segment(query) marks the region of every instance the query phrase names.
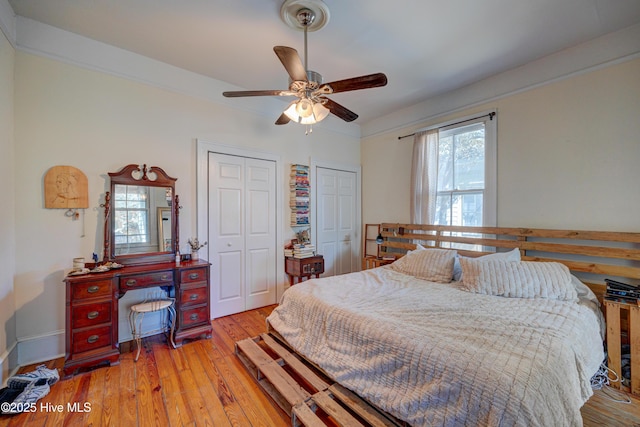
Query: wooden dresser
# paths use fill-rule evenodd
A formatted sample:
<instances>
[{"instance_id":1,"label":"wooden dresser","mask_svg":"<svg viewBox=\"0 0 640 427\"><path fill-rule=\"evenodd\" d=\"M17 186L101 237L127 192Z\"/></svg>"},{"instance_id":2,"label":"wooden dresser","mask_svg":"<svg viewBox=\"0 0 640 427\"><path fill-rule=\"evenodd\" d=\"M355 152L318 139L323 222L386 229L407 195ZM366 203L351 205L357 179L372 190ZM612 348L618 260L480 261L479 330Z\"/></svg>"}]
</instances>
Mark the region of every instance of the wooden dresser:
<instances>
[{"instance_id":1,"label":"wooden dresser","mask_svg":"<svg viewBox=\"0 0 640 427\"><path fill-rule=\"evenodd\" d=\"M66 354L64 368L65 377L71 376L80 368L91 367L104 363L119 364L118 321L118 301L128 290L155 287L160 287L166 290L170 296L176 299L176 310L177 316L174 337L177 346L181 346L184 339L202 337L211 338L210 305L209 263L205 261L192 261L179 263L169 262L129 266L105 272L73 276L69 276L65 279L66 289Z\"/></svg>"}]
</instances>

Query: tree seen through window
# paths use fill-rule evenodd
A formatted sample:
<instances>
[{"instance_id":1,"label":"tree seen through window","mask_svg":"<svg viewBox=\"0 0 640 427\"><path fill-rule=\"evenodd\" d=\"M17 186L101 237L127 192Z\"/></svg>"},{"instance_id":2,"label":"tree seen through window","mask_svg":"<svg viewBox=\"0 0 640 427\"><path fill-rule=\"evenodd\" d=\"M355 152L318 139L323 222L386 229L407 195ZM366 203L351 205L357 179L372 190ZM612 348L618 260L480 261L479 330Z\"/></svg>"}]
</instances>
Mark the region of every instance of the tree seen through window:
<instances>
[{"instance_id":1,"label":"tree seen through window","mask_svg":"<svg viewBox=\"0 0 640 427\"><path fill-rule=\"evenodd\" d=\"M444 225L479 226L483 225L483 198L485 187L485 132L484 123L477 123L472 125L460 127L440 132L438 147L438 167L435 224Z\"/></svg>"}]
</instances>

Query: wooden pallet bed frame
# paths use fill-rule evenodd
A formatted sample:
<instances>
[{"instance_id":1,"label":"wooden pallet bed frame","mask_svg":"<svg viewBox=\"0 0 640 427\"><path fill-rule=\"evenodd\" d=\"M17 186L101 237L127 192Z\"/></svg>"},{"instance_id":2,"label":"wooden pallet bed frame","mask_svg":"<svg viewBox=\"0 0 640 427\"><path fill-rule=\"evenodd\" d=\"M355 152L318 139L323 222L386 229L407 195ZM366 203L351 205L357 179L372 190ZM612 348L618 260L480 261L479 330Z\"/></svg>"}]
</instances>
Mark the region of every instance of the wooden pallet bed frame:
<instances>
[{"instance_id":1,"label":"wooden pallet bed frame","mask_svg":"<svg viewBox=\"0 0 640 427\"><path fill-rule=\"evenodd\" d=\"M269 333L262 334L257 337L244 339L236 342L235 350L236 354L264 391L291 417L293 426L322 427L333 425L348 427L364 426L369 427L405 427L406 424L377 409L352 392L333 381L319 368L295 353L275 330L270 329Z\"/></svg>"},{"instance_id":2,"label":"wooden pallet bed frame","mask_svg":"<svg viewBox=\"0 0 640 427\"><path fill-rule=\"evenodd\" d=\"M384 241L381 246L381 255L402 256L406 251L415 249L417 242L425 247L440 248L455 248L460 255L474 257L502 250L520 249L522 261L551 261L563 263L601 298L605 291L604 278L616 278L634 283L640 283L640 233L572 230L537 229L531 228L442 226L415 224L381 223L381 233Z\"/></svg>"},{"instance_id":3,"label":"wooden pallet bed frame","mask_svg":"<svg viewBox=\"0 0 640 427\"><path fill-rule=\"evenodd\" d=\"M640 233L493 227L467 227L388 223L381 223L381 234L384 240L380 249L381 256L390 255L399 258L418 244L428 248L454 248L462 256L479 256L495 252L519 248L523 261L551 261L563 263L586 284L591 288L601 301L606 289L603 283L605 277L636 284L640 283ZM269 331L261 336L238 341L236 345L236 354L262 387L291 418L293 425L318 426L336 425L343 426L404 426L404 423L379 410L330 379L318 367L290 349L284 339L268 325ZM609 366L620 373L620 343L621 327L630 333L632 366L631 391L640 393L640 332L630 327L629 319L640 321L640 307L633 307L627 320L620 318L620 304L606 301L608 335L613 346L608 353Z\"/></svg>"}]
</instances>

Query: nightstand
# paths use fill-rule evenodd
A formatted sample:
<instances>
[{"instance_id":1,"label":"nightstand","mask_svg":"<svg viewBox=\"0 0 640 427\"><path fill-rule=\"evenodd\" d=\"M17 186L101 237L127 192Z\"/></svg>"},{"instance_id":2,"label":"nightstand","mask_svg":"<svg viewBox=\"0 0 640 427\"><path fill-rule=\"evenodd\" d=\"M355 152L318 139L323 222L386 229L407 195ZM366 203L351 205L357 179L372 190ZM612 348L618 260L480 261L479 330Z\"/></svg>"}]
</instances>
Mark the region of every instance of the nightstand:
<instances>
[{"instance_id":1,"label":"nightstand","mask_svg":"<svg viewBox=\"0 0 640 427\"><path fill-rule=\"evenodd\" d=\"M371 255L366 255L368 256L363 257L363 270L374 268L393 263L396 259L385 259Z\"/></svg>"},{"instance_id":2,"label":"nightstand","mask_svg":"<svg viewBox=\"0 0 640 427\"><path fill-rule=\"evenodd\" d=\"M629 355L631 368L630 373L631 375L629 387L622 385L620 381L614 381L614 374L609 373L611 381L611 387L629 392L636 397L640 396L640 345L640 330L637 325L640 325L640 307L636 304L614 301L605 299L607 334L606 338L607 342L607 362L609 368L622 377L622 359L621 344L624 342L630 344Z\"/></svg>"},{"instance_id":3,"label":"nightstand","mask_svg":"<svg viewBox=\"0 0 640 427\"><path fill-rule=\"evenodd\" d=\"M295 283L295 278L298 278L298 283L305 278L310 279L314 274L317 279L324 271L324 260L322 255L316 255L311 257L303 258L285 257L285 272L289 277L289 283L292 287Z\"/></svg>"}]
</instances>

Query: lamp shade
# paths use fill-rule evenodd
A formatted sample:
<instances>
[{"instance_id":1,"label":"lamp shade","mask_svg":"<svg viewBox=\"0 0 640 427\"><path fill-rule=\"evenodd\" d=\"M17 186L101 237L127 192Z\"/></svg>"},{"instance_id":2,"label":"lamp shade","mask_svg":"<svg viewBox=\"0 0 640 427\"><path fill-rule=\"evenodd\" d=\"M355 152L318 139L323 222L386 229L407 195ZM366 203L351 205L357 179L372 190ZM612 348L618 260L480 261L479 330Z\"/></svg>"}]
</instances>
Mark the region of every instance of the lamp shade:
<instances>
[{"instance_id":1,"label":"lamp shade","mask_svg":"<svg viewBox=\"0 0 640 427\"><path fill-rule=\"evenodd\" d=\"M322 103L313 101L307 98L303 98L292 102L283 113L291 120L301 124L309 125L317 123L323 120L329 114L330 110L325 107Z\"/></svg>"}]
</instances>

